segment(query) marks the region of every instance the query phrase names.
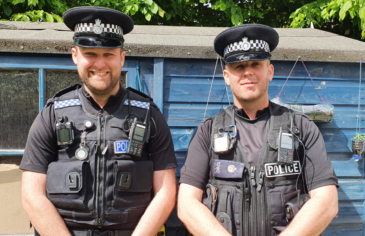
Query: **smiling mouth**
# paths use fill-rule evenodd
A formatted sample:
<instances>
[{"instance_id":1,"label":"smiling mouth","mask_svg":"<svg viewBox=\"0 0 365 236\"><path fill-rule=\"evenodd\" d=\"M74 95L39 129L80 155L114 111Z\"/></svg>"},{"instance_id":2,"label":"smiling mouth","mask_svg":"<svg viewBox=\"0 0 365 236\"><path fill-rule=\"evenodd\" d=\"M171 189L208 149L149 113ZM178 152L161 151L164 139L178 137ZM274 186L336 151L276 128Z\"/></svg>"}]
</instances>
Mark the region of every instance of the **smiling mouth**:
<instances>
[{"instance_id":1,"label":"smiling mouth","mask_svg":"<svg viewBox=\"0 0 365 236\"><path fill-rule=\"evenodd\" d=\"M257 83L254 82L246 82L241 85L252 85Z\"/></svg>"},{"instance_id":2,"label":"smiling mouth","mask_svg":"<svg viewBox=\"0 0 365 236\"><path fill-rule=\"evenodd\" d=\"M90 72L94 75L103 76L109 73L110 72L98 72L92 71Z\"/></svg>"}]
</instances>

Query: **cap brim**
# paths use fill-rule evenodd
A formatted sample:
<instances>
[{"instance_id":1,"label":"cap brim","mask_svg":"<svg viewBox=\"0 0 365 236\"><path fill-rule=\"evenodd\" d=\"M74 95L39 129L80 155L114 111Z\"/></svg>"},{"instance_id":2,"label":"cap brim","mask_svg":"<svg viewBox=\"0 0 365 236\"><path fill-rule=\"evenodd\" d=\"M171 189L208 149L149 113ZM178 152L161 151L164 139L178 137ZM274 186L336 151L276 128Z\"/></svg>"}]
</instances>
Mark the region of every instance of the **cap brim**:
<instances>
[{"instance_id":1,"label":"cap brim","mask_svg":"<svg viewBox=\"0 0 365 236\"><path fill-rule=\"evenodd\" d=\"M271 54L267 52L244 52L235 54L229 56L224 59L225 63L225 64L229 64L241 62L246 61L259 61L270 60L271 58Z\"/></svg>"},{"instance_id":2,"label":"cap brim","mask_svg":"<svg viewBox=\"0 0 365 236\"><path fill-rule=\"evenodd\" d=\"M113 38L85 37L75 37L74 40L74 44L77 46L91 48L122 48L123 46L123 41L119 39Z\"/></svg>"}]
</instances>

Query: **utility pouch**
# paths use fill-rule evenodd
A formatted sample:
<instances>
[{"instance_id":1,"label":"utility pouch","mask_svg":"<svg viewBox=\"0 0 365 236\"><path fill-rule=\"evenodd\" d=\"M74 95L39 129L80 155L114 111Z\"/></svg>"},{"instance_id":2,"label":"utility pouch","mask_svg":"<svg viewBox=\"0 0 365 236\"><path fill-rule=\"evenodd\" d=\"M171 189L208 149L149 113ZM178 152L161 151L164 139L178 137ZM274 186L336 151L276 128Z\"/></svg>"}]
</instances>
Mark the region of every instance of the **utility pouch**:
<instances>
[{"instance_id":1,"label":"utility pouch","mask_svg":"<svg viewBox=\"0 0 365 236\"><path fill-rule=\"evenodd\" d=\"M287 221L288 221L292 220L299 211L303 206L309 199L309 195L307 194L302 194L297 197L291 200L285 204L285 209L286 217Z\"/></svg>"},{"instance_id":2,"label":"utility pouch","mask_svg":"<svg viewBox=\"0 0 365 236\"><path fill-rule=\"evenodd\" d=\"M48 167L46 183L47 195L49 199L56 207L64 209L81 209L85 208L84 202L86 191L86 185L85 183L87 170L89 166L88 163L80 161L74 161L70 162L52 162Z\"/></svg>"},{"instance_id":3,"label":"utility pouch","mask_svg":"<svg viewBox=\"0 0 365 236\"><path fill-rule=\"evenodd\" d=\"M132 202L134 207L147 207L151 200L151 193L153 182L153 161L142 161L122 160L118 160L114 162L114 192L113 207L120 208L125 207L129 207Z\"/></svg>"},{"instance_id":4,"label":"utility pouch","mask_svg":"<svg viewBox=\"0 0 365 236\"><path fill-rule=\"evenodd\" d=\"M228 232L235 236L241 236L243 224L246 219L243 219L243 191L244 187L242 182L235 182L231 181L219 180L214 179L209 181L211 182L206 186L206 192L203 199L203 204L207 206L212 212L216 217L218 221Z\"/></svg>"}]
</instances>

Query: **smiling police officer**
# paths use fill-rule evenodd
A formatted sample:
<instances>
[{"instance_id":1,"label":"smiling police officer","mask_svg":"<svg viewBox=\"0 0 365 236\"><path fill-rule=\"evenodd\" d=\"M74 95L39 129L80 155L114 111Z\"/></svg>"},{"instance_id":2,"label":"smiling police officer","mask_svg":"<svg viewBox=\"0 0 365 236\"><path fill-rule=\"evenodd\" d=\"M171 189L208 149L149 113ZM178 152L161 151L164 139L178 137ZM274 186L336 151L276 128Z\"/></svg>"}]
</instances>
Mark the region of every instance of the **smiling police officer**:
<instances>
[{"instance_id":1,"label":"smiling police officer","mask_svg":"<svg viewBox=\"0 0 365 236\"><path fill-rule=\"evenodd\" d=\"M175 175L176 160L171 135L167 124L158 108L149 97L132 89L123 89L120 84L121 70L125 60L125 53L123 49L123 36L133 30L133 22L130 17L118 11L99 7L76 7L65 12L63 18L65 23L71 30L75 30L74 41L75 46L72 50L72 57L84 86L74 85L59 92L50 100L35 120L31 128L20 168L24 170L22 180L22 198L23 206L33 225L40 235L106 235L110 236L131 235L156 235L174 207L176 194Z\"/></svg>"},{"instance_id":2,"label":"smiling police officer","mask_svg":"<svg viewBox=\"0 0 365 236\"><path fill-rule=\"evenodd\" d=\"M274 66L270 64L271 52L278 46L279 34L269 26L254 24L246 24L226 29L215 38L214 45L216 52L223 57L226 65L223 73L226 84L231 87L234 99L234 105L203 121L199 126L189 146L186 161L181 171L180 185L178 201L178 216L193 235L237 235L241 236L300 235L319 235L327 226L337 213L338 209L337 188L338 183L331 162L327 156L324 141L316 125L306 116L270 102L268 94L268 86L274 75Z\"/></svg>"}]
</instances>

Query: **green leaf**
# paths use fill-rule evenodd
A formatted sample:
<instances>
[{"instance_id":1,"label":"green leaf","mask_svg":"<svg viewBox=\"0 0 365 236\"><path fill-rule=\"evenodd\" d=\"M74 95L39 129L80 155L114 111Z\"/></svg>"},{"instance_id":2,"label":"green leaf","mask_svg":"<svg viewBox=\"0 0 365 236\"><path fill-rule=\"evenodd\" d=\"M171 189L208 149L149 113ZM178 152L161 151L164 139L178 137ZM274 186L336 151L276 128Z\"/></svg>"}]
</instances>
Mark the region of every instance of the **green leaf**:
<instances>
[{"instance_id":1,"label":"green leaf","mask_svg":"<svg viewBox=\"0 0 365 236\"><path fill-rule=\"evenodd\" d=\"M237 25L239 25L239 16L237 15L233 15L232 14L231 19L232 24L236 26Z\"/></svg>"},{"instance_id":2,"label":"green leaf","mask_svg":"<svg viewBox=\"0 0 365 236\"><path fill-rule=\"evenodd\" d=\"M154 14L156 14L158 10L158 5L155 3L153 3L151 7L151 12Z\"/></svg>"},{"instance_id":3,"label":"green leaf","mask_svg":"<svg viewBox=\"0 0 365 236\"><path fill-rule=\"evenodd\" d=\"M20 3L24 3L26 1L24 0L13 0L12 3L12 5L15 5Z\"/></svg>"},{"instance_id":4,"label":"green leaf","mask_svg":"<svg viewBox=\"0 0 365 236\"><path fill-rule=\"evenodd\" d=\"M151 19L151 14L149 12L146 16L145 14L145 19L148 21L152 20Z\"/></svg>"},{"instance_id":5,"label":"green leaf","mask_svg":"<svg viewBox=\"0 0 365 236\"><path fill-rule=\"evenodd\" d=\"M22 15L21 20L22 21L28 21L29 23L30 19L27 15Z\"/></svg>"},{"instance_id":6,"label":"green leaf","mask_svg":"<svg viewBox=\"0 0 365 236\"><path fill-rule=\"evenodd\" d=\"M18 21L22 16L22 14L13 14L11 17L12 20L14 21Z\"/></svg>"},{"instance_id":7,"label":"green leaf","mask_svg":"<svg viewBox=\"0 0 365 236\"><path fill-rule=\"evenodd\" d=\"M63 21L62 17L59 16L55 14L52 15L54 19L57 19L55 20L59 23L63 23Z\"/></svg>"},{"instance_id":8,"label":"green leaf","mask_svg":"<svg viewBox=\"0 0 365 236\"><path fill-rule=\"evenodd\" d=\"M166 12L165 17L166 15L166 19L167 21L171 19L171 14L170 14Z\"/></svg>"},{"instance_id":9,"label":"green leaf","mask_svg":"<svg viewBox=\"0 0 365 236\"><path fill-rule=\"evenodd\" d=\"M126 14L131 10L134 5L135 4L131 1L130 1L126 3L125 6L124 13L126 13Z\"/></svg>"},{"instance_id":10,"label":"green leaf","mask_svg":"<svg viewBox=\"0 0 365 236\"><path fill-rule=\"evenodd\" d=\"M35 6L38 4L38 0L28 0L28 6L32 5Z\"/></svg>"},{"instance_id":11,"label":"green leaf","mask_svg":"<svg viewBox=\"0 0 365 236\"><path fill-rule=\"evenodd\" d=\"M46 12L46 14L45 12L47 22L54 22L54 19L52 15Z\"/></svg>"},{"instance_id":12,"label":"green leaf","mask_svg":"<svg viewBox=\"0 0 365 236\"><path fill-rule=\"evenodd\" d=\"M360 19L365 20L365 6L361 8L360 7L359 13Z\"/></svg>"},{"instance_id":13,"label":"green leaf","mask_svg":"<svg viewBox=\"0 0 365 236\"><path fill-rule=\"evenodd\" d=\"M10 6L6 4L4 4L3 7L5 15L10 16L12 12L12 10Z\"/></svg>"},{"instance_id":14,"label":"green leaf","mask_svg":"<svg viewBox=\"0 0 365 236\"><path fill-rule=\"evenodd\" d=\"M351 1L347 1L342 7L339 13L340 19L341 22L345 17L346 15L346 13L352 6L352 1L350 0Z\"/></svg>"},{"instance_id":15,"label":"green leaf","mask_svg":"<svg viewBox=\"0 0 365 236\"><path fill-rule=\"evenodd\" d=\"M350 33L350 29L348 29L345 31L345 35L348 35Z\"/></svg>"},{"instance_id":16,"label":"green leaf","mask_svg":"<svg viewBox=\"0 0 365 236\"><path fill-rule=\"evenodd\" d=\"M145 0L145 3L149 5L152 5L153 1L151 0Z\"/></svg>"},{"instance_id":17,"label":"green leaf","mask_svg":"<svg viewBox=\"0 0 365 236\"><path fill-rule=\"evenodd\" d=\"M159 14L162 18L164 16L165 12L162 8L159 7Z\"/></svg>"},{"instance_id":18,"label":"green leaf","mask_svg":"<svg viewBox=\"0 0 365 236\"><path fill-rule=\"evenodd\" d=\"M148 11L146 7L143 7L141 10L142 14L146 15Z\"/></svg>"},{"instance_id":19,"label":"green leaf","mask_svg":"<svg viewBox=\"0 0 365 236\"><path fill-rule=\"evenodd\" d=\"M233 7L231 9L231 14L234 15L235 15L236 11L236 9L237 8Z\"/></svg>"},{"instance_id":20,"label":"green leaf","mask_svg":"<svg viewBox=\"0 0 365 236\"><path fill-rule=\"evenodd\" d=\"M227 8L227 6L225 2L221 1L220 6L221 11L225 11Z\"/></svg>"},{"instance_id":21,"label":"green leaf","mask_svg":"<svg viewBox=\"0 0 365 236\"><path fill-rule=\"evenodd\" d=\"M133 5L133 10L137 12L139 8L140 7L136 4Z\"/></svg>"}]
</instances>

